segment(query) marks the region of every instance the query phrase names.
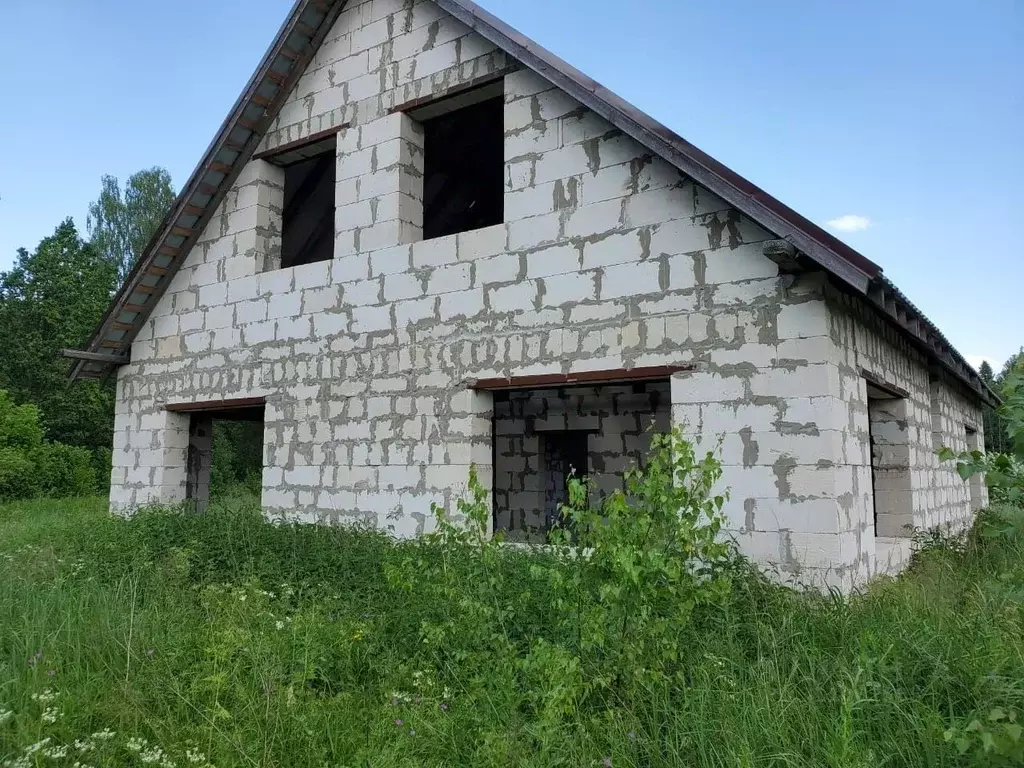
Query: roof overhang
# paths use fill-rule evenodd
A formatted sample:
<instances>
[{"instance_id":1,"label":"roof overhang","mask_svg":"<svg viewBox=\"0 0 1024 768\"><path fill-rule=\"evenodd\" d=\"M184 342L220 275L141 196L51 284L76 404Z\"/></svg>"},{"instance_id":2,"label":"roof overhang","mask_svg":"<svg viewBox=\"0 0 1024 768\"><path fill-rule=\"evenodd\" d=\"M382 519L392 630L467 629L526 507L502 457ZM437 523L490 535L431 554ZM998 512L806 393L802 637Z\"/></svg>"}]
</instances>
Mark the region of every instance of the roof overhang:
<instances>
[{"instance_id":1,"label":"roof overhang","mask_svg":"<svg viewBox=\"0 0 1024 768\"><path fill-rule=\"evenodd\" d=\"M542 47L469 0L433 0L438 6L634 139L790 245L796 256L822 269L873 304L892 323L989 404L999 400L934 325L883 274L878 265ZM120 289L85 350L91 357L77 356L70 378L97 378L129 360L131 344L226 193L250 157L344 6L347 0L297 0L266 54L155 235Z\"/></svg>"},{"instance_id":2,"label":"roof overhang","mask_svg":"<svg viewBox=\"0 0 1024 768\"><path fill-rule=\"evenodd\" d=\"M219 205L250 158L344 6L346 0L297 0L255 71L145 250L139 257L86 346L89 357L64 353L74 360L70 378L102 378L115 366L128 362L132 343Z\"/></svg>"}]
</instances>

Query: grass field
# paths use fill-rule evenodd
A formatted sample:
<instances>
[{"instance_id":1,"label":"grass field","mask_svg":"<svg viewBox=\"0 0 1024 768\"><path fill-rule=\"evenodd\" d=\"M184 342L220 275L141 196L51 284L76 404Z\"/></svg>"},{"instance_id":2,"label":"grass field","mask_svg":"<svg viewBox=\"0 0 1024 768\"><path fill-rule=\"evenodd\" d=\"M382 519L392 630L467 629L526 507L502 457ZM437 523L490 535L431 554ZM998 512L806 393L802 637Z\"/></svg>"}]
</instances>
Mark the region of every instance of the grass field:
<instances>
[{"instance_id":1,"label":"grass field","mask_svg":"<svg viewBox=\"0 0 1024 768\"><path fill-rule=\"evenodd\" d=\"M988 513L972 534L961 542L931 540L904 579L881 582L854 599L800 594L766 584L741 564L729 565L728 589L667 628L673 644L657 674L645 643L599 641L604 589L570 591L576 562L434 541L396 544L377 532L268 525L250 510L227 506L200 517L153 511L127 521L107 517L102 500L21 503L0 508L0 766L126 766L779 766L834 767L1019 765L1024 698L1024 533L1019 512ZM666 629L657 615L644 626Z\"/></svg>"}]
</instances>

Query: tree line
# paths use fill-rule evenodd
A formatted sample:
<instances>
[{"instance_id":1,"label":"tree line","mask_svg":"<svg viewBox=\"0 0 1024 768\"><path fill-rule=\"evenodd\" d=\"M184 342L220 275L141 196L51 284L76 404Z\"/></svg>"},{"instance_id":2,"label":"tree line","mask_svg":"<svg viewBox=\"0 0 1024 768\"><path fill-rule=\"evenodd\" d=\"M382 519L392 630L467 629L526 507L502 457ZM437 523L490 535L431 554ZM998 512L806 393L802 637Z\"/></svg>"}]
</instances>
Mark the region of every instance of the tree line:
<instances>
[{"instance_id":1,"label":"tree line","mask_svg":"<svg viewBox=\"0 0 1024 768\"><path fill-rule=\"evenodd\" d=\"M69 217L31 251L20 247L9 270L0 273L0 337L8 343L0 360L0 499L105 493L109 483L116 377L69 383L70 362L59 355L62 348L78 348L86 342L106 310L114 293L140 256L176 197L171 178L166 169L155 167L135 172L123 185L114 176L102 176L98 198L89 205L84 234ZM220 486L259 481L252 475L261 458L251 450L252 437L241 428L225 425L215 436L215 450L220 455L216 480Z\"/></svg>"},{"instance_id":2,"label":"tree line","mask_svg":"<svg viewBox=\"0 0 1024 768\"><path fill-rule=\"evenodd\" d=\"M985 450L990 453L1000 453L1007 454L1013 452L1012 440L1008 432L1009 423L1007 415L1003 409L994 410L986 408L983 415L984 421ZM1024 348L1007 360L997 375L987 361L983 361L978 371L981 378L995 393L1005 398L1005 390L1012 375L1024 373Z\"/></svg>"}]
</instances>

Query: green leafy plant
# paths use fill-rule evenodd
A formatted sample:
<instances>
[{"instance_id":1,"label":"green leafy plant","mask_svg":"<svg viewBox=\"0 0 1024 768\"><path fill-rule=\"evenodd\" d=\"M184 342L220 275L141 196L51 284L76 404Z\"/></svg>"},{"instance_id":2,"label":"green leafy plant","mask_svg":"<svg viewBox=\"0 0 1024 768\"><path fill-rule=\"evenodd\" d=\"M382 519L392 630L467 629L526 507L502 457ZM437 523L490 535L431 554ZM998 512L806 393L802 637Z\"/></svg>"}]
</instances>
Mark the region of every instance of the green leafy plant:
<instances>
[{"instance_id":1,"label":"green leafy plant","mask_svg":"<svg viewBox=\"0 0 1024 768\"><path fill-rule=\"evenodd\" d=\"M711 451L700 457L678 428L668 434L654 434L648 462L625 473L625 489L610 494L598 506L591 506L587 479L571 479L569 485L569 503L561 511L570 524L552 531L552 543L570 549L572 567L555 578L566 622L574 625L585 675L597 687L614 688L675 680L684 649L681 644L684 630L699 607L721 603L731 589L727 565L735 558L730 544L720 536L723 523L721 511L727 496L713 491L721 476L721 464Z\"/></svg>"},{"instance_id":2,"label":"green leafy plant","mask_svg":"<svg viewBox=\"0 0 1024 768\"><path fill-rule=\"evenodd\" d=\"M32 404L16 404L6 391L0 390L0 499L24 499L44 495L54 498L90 495L96 491L96 479L92 454L86 449L45 440L38 409Z\"/></svg>"},{"instance_id":3,"label":"green leafy plant","mask_svg":"<svg viewBox=\"0 0 1024 768\"><path fill-rule=\"evenodd\" d=\"M1003 453L984 453L980 451L956 452L945 446L937 452L942 461L956 461L958 473L965 481L977 474L982 474L994 500L1016 504L1024 503L1024 364L1020 364L1006 375L1002 389L1003 403L998 411L1009 441L1010 451Z\"/></svg>"},{"instance_id":4,"label":"green leafy plant","mask_svg":"<svg viewBox=\"0 0 1024 768\"><path fill-rule=\"evenodd\" d=\"M994 707L983 717L973 717L964 725L945 730L944 739L954 745L959 754L972 759L972 764L990 766L1019 766L1024 764L1024 726L1019 722L1017 710Z\"/></svg>"}]
</instances>

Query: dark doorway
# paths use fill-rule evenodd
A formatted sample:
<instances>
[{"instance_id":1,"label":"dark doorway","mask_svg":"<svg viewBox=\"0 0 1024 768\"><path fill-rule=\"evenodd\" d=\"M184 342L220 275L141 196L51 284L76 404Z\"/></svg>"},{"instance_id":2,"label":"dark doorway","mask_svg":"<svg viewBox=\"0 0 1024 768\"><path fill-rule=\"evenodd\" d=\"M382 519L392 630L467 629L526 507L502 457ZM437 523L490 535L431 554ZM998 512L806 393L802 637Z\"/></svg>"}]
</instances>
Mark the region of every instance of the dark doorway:
<instances>
[{"instance_id":1,"label":"dark doorway","mask_svg":"<svg viewBox=\"0 0 1024 768\"><path fill-rule=\"evenodd\" d=\"M544 483L544 534L565 523L560 506L569 502L568 482L571 478L582 479L590 473L588 445L589 432L581 430L542 433L541 437Z\"/></svg>"},{"instance_id":2,"label":"dark doorway","mask_svg":"<svg viewBox=\"0 0 1024 768\"><path fill-rule=\"evenodd\" d=\"M624 489L626 471L645 462L653 433L670 429L670 388L667 379L629 383L589 384L555 387L521 388L495 392L493 402L494 530L503 531L509 541L546 543L548 531L562 520L558 507L568 500L567 485L571 476L588 478L589 504L598 505L610 494Z\"/></svg>"}]
</instances>

